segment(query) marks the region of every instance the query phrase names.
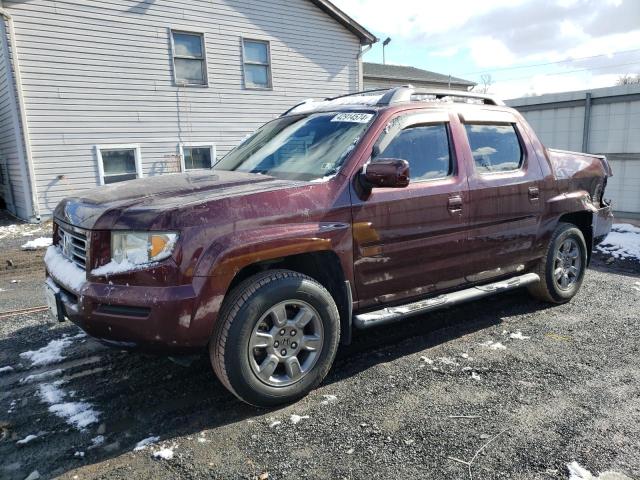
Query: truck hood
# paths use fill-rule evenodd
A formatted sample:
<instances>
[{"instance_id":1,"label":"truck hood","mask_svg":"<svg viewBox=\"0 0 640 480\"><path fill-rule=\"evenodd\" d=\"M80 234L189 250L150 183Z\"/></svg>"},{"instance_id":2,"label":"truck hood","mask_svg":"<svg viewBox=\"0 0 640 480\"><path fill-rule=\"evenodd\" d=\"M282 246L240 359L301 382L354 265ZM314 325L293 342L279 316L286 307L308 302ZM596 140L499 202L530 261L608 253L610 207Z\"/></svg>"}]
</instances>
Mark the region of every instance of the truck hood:
<instances>
[{"instance_id":1,"label":"truck hood","mask_svg":"<svg viewBox=\"0 0 640 480\"><path fill-rule=\"evenodd\" d=\"M58 219L75 226L86 229L107 230L116 228L129 229L177 228L177 213L180 209L228 198L242 196L303 185L308 182L284 180L258 174L223 171L202 171L193 173L171 174L134 180L88 190L79 195L64 199L55 209L54 216Z\"/></svg>"}]
</instances>

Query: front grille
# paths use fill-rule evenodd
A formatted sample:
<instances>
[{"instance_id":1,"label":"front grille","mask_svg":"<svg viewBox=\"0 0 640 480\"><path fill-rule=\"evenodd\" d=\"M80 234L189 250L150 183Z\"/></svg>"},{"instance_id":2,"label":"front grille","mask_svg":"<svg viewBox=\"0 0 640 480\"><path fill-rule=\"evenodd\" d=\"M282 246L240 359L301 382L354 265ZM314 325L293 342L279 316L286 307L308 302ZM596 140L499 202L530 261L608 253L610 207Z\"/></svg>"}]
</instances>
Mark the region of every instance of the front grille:
<instances>
[{"instance_id":1,"label":"front grille","mask_svg":"<svg viewBox=\"0 0 640 480\"><path fill-rule=\"evenodd\" d=\"M85 231L74 227L73 229L69 227L58 224L58 245L61 251L62 255L69 259L82 269L86 271L87 245L87 236Z\"/></svg>"}]
</instances>

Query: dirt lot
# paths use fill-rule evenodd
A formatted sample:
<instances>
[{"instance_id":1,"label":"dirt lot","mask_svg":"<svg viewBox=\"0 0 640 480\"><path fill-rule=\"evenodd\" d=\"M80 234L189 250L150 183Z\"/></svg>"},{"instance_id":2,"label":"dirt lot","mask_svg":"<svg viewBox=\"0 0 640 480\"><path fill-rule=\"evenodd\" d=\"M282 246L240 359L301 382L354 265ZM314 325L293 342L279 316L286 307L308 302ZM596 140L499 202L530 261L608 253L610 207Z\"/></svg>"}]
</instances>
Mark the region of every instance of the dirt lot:
<instances>
[{"instance_id":1,"label":"dirt lot","mask_svg":"<svg viewBox=\"0 0 640 480\"><path fill-rule=\"evenodd\" d=\"M0 479L44 478L144 479L247 478L292 479L304 478L357 479L363 478L476 479L569 479L568 463L575 461L595 475L608 469L640 480L640 263L625 259L610 264L597 255L580 294L570 304L549 308L519 291L429 315L406 323L357 334L353 345L342 349L329 377L317 391L298 403L276 410L258 410L240 403L216 381L205 357L198 358L189 366L180 366L167 359L111 350L82 335L74 325L50 323L45 313L0 317ZM22 252L18 248L26 240L20 235L0 240L0 312L45 304L40 290L42 251ZM137 443L150 437L159 437L156 443L134 452ZM44 348L49 358L23 353Z\"/></svg>"}]
</instances>

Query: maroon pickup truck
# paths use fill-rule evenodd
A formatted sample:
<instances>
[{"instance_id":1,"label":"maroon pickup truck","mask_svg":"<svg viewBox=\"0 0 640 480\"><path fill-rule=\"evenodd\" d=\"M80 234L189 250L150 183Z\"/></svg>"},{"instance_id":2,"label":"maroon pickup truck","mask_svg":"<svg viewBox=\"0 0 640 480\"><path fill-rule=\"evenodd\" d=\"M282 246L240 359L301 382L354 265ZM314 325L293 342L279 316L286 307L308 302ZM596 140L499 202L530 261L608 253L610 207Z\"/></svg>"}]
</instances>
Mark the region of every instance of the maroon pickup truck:
<instances>
[{"instance_id":1,"label":"maroon pickup truck","mask_svg":"<svg viewBox=\"0 0 640 480\"><path fill-rule=\"evenodd\" d=\"M535 297L554 304L569 301L579 290L594 246L606 236L612 225L611 207L603 198L610 168L604 157L546 149L520 114L491 97L464 92L420 91L407 86L380 92L372 92L301 104L265 125L218 162L212 170L134 180L81 193L60 203L54 213L54 245L46 252L46 294L53 315L60 320L69 319L97 339L112 346L176 353L207 349L217 378L236 396L253 405L267 406L296 400L318 385L330 369L339 343L349 343L353 331L402 320L440 308L525 286Z\"/></svg>"}]
</instances>

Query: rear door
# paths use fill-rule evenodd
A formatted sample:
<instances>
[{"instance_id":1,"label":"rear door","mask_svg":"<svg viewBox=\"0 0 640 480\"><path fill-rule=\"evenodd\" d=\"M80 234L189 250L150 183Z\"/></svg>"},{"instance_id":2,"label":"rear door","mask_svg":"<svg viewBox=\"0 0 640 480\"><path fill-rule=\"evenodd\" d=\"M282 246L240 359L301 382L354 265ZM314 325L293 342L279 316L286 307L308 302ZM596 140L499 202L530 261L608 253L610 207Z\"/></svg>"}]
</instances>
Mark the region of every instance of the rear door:
<instances>
[{"instance_id":1,"label":"rear door","mask_svg":"<svg viewBox=\"0 0 640 480\"><path fill-rule=\"evenodd\" d=\"M480 110L463 115L463 123L471 155L470 161L469 188L470 201L468 251L471 272L467 279L475 282L521 270L526 263L537 257L540 246L536 244L536 237L539 230L543 205L540 199L540 183L542 179L542 171L528 139L518 127L516 118L508 112L484 111Z\"/></svg>"},{"instance_id":2,"label":"rear door","mask_svg":"<svg viewBox=\"0 0 640 480\"><path fill-rule=\"evenodd\" d=\"M447 112L428 112L423 111L403 112L392 118L378 139L374 148L374 158L399 158L409 161L411 174L410 185L404 189L374 188L366 198L358 195L357 189L352 190L354 233L354 265L356 286L361 307L400 301L464 283L465 245L469 203L466 169L459 159L460 153L452 141L454 128L460 127L457 122L453 125Z\"/></svg>"}]
</instances>

